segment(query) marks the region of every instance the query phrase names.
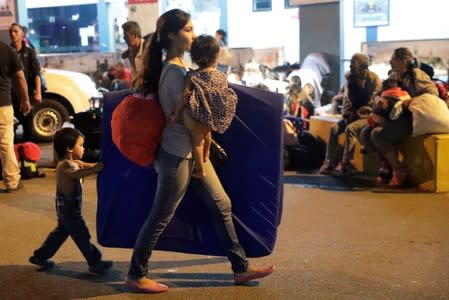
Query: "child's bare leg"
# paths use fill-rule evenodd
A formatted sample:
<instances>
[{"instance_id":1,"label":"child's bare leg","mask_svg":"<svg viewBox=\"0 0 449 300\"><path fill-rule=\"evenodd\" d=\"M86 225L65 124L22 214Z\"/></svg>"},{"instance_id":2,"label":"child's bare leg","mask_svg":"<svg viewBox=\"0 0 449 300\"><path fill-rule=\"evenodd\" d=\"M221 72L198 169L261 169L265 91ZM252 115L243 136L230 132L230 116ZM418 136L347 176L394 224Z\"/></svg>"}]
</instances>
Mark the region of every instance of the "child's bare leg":
<instances>
[{"instance_id":1,"label":"child's bare leg","mask_svg":"<svg viewBox=\"0 0 449 300\"><path fill-rule=\"evenodd\" d=\"M202 178L206 176L206 173L204 167L203 155L204 155L203 149L204 145L204 139L201 139L200 136L192 134L193 146L193 154L195 161L195 170L192 176L196 178Z\"/></svg>"},{"instance_id":2,"label":"child's bare leg","mask_svg":"<svg viewBox=\"0 0 449 300\"><path fill-rule=\"evenodd\" d=\"M203 157L203 161L205 162L209 159L210 153L210 148L212 137L210 129L209 131L204 138Z\"/></svg>"},{"instance_id":3,"label":"child's bare leg","mask_svg":"<svg viewBox=\"0 0 449 300\"><path fill-rule=\"evenodd\" d=\"M204 161L205 163L207 158L205 155L206 153L204 152L206 143L207 144L208 142L210 147L210 141L205 143L205 138L210 132L209 127L193 119L190 115L187 110L183 110L183 117L184 123L186 127L190 132L192 141L193 149L193 155L195 160L196 166L196 170L192 176L196 178L201 178L206 176L204 165Z\"/></svg>"}]
</instances>

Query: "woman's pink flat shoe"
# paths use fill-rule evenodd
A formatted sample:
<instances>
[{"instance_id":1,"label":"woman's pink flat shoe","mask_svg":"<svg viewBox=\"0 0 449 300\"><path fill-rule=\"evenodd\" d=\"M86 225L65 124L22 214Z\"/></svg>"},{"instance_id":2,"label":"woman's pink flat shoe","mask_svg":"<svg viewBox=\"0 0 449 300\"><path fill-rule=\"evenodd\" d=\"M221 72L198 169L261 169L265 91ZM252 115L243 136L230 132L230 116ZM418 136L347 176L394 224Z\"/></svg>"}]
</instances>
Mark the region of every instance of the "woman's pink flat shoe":
<instances>
[{"instance_id":1,"label":"woman's pink flat shoe","mask_svg":"<svg viewBox=\"0 0 449 300\"><path fill-rule=\"evenodd\" d=\"M234 273L234 280L236 284L243 284L252 280L262 278L267 276L274 272L275 268L275 266L273 265L266 268L253 268L249 267L247 271L242 273Z\"/></svg>"}]
</instances>

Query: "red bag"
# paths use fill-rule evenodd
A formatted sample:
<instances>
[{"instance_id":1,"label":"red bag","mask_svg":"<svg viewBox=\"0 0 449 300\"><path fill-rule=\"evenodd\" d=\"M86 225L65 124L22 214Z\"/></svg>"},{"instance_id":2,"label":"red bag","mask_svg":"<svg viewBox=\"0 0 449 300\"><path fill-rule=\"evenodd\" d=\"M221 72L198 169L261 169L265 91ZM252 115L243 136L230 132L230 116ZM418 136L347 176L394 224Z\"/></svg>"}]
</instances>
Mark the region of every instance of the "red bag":
<instances>
[{"instance_id":1,"label":"red bag","mask_svg":"<svg viewBox=\"0 0 449 300\"><path fill-rule=\"evenodd\" d=\"M19 144L15 144L14 146L16 157L18 161L24 160L34 162L40 161L39 160L41 156L41 151L40 147L36 144L31 142L26 142ZM23 156L22 158L19 152L19 148L23 149L22 150Z\"/></svg>"},{"instance_id":2,"label":"red bag","mask_svg":"<svg viewBox=\"0 0 449 300\"><path fill-rule=\"evenodd\" d=\"M112 133L112 140L122 154L132 162L140 166L144 167L153 163L155 152L159 144L163 128L164 128L166 119L159 102L155 95L150 94L146 97L139 93L135 93L125 97L112 113L111 125Z\"/></svg>"},{"instance_id":3,"label":"red bag","mask_svg":"<svg viewBox=\"0 0 449 300\"><path fill-rule=\"evenodd\" d=\"M438 90L439 96L439 98L443 99L447 104L449 100L449 84L441 80L435 79L433 81L436 86Z\"/></svg>"}]
</instances>

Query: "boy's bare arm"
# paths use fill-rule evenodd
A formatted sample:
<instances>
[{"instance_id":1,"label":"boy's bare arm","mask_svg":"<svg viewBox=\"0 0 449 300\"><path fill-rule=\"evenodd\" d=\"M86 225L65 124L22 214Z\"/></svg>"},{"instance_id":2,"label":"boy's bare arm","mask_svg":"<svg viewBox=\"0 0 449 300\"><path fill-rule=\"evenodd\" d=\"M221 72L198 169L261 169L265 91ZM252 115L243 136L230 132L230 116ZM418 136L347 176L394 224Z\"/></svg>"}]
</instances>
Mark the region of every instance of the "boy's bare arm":
<instances>
[{"instance_id":1,"label":"boy's bare arm","mask_svg":"<svg viewBox=\"0 0 449 300\"><path fill-rule=\"evenodd\" d=\"M79 165L83 168L90 168L94 167L99 163L93 163L85 162L80 160L76 160L76 161L78 164ZM104 163L100 162L98 162L102 164Z\"/></svg>"},{"instance_id":2,"label":"boy's bare arm","mask_svg":"<svg viewBox=\"0 0 449 300\"><path fill-rule=\"evenodd\" d=\"M87 163L80 161L76 161L76 164L78 164L79 168L75 169L68 165L65 167L63 173L68 177L74 179L78 179L100 172L103 168L103 164L102 162L96 163Z\"/></svg>"}]
</instances>

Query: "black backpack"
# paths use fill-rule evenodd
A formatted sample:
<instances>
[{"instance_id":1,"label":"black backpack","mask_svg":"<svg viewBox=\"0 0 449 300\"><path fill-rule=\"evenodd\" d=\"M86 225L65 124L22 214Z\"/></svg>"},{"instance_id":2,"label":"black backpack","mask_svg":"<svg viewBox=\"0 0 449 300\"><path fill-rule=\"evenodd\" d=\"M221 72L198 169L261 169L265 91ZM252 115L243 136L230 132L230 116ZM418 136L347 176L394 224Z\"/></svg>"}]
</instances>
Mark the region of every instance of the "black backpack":
<instances>
[{"instance_id":1,"label":"black backpack","mask_svg":"<svg viewBox=\"0 0 449 300\"><path fill-rule=\"evenodd\" d=\"M293 146L287 146L285 147L287 158L286 169L289 170L306 171L310 171L319 168L324 159L325 154L326 146L324 142L318 139L312 134L308 131L304 131L298 135L298 139L299 145Z\"/></svg>"}]
</instances>

